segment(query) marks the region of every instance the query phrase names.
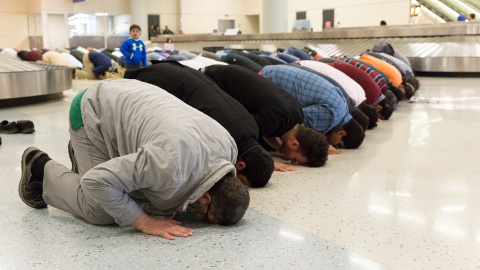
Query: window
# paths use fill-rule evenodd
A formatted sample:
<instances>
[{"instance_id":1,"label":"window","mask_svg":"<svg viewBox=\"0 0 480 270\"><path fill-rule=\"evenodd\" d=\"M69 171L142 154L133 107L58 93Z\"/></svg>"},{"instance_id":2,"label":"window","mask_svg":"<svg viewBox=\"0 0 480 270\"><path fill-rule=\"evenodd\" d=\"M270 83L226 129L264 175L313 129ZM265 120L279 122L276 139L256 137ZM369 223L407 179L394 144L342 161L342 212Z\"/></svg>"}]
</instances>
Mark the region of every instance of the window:
<instances>
[{"instance_id":1,"label":"window","mask_svg":"<svg viewBox=\"0 0 480 270\"><path fill-rule=\"evenodd\" d=\"M129 35L130 19L130 15L126 14L116 15L110 15L101 13L95 14L90 14L78 13L68 15L69 36L96 35Z\"/></svg>"},{"instance_id":2,"label":"window","mask_svg":"<svg viewBox=\"0 0 480 270\"><path fill-rule=\"evenodd\" d=\"M296 12L296 20L305 20L306 18L306 11L302 11L304 12Z\"/></svg>"}]
</instances>

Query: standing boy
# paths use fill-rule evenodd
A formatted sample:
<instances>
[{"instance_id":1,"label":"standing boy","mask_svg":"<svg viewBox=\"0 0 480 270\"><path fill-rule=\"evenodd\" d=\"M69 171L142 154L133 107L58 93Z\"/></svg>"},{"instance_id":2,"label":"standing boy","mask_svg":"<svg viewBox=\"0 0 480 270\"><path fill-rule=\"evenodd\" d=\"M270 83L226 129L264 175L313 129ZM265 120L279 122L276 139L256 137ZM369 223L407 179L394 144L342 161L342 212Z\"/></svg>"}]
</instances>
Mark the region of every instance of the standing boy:
<instances>
[{"instance_id":1,"label":"standing boy","mask_svg":"<svg viewBox=\"0 0 480 270\"><path fill-rule=\"evenodd\" d=\"M146 49L144 44L139 38L141 34L141 30L140 26L134 24L130 26L130 32L131 38L124 41L122 45L120 50L125 57L125 66L127 71L139 69L146 66Z\"/></svg>"}]
</instances>

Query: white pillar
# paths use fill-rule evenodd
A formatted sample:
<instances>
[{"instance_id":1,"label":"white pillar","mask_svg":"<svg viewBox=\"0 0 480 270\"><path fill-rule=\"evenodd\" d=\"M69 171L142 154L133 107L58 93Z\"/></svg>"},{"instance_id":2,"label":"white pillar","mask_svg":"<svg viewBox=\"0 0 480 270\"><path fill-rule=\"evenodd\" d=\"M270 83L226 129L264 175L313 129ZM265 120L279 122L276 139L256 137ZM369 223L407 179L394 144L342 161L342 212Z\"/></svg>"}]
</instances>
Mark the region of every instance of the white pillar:
<instances>
[{"instance_id":1,"label":"white pillar","mask_svg":"<svg viewBox=\"0 0 480 270\"><path fill-rule=\"evenodd\" d=\"M263 0L263 33L288 33L288 0Z\"/></svg>"},{"instance_id":2,"label":"white pillar","mask_svg":"<svg viewBox=\"0 0 480 270\"><path fill-rule=\"evenodd\" d=\"M130 0L131 25L132 24L136 24L140 26L142 30L142 34L140 37L141 40L144 41L148 40L148 30L149 32L148 23L147 2L146 0Z\"/></svg>"}]
</instances>

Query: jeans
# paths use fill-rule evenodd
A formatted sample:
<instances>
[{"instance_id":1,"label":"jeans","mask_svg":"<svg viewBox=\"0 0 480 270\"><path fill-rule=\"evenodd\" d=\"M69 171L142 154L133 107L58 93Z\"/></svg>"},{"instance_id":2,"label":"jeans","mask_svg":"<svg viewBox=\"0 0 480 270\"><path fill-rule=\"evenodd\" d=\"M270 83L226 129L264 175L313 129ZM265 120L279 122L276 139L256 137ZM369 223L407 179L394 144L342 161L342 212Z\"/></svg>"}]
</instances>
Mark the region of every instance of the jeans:
<instances>
[{"instance_id":1,"label":"jeans","mask_svg":"<svg viewBox=\"0 0 480 270\"><path fill-rule=\"evenodd\" d=\"M125 66L127 71L129 71L139 69L142 67L142 62L135 63L131 63L125 62Z\"/></svg>"}]
</instances>

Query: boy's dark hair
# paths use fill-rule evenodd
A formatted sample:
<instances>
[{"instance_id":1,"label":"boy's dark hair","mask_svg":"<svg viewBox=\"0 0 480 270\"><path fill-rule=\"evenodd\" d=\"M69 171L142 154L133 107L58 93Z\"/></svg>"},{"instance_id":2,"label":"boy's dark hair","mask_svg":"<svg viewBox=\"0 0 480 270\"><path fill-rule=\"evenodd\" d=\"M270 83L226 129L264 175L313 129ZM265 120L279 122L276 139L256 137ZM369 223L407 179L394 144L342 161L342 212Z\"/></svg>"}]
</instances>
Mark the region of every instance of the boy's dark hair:
<instances>
[{"instance_id":1,"label":"boy's dark hair","mask_svg":"<svg viewBox=\"0 0 480 270\"><path fill-rule=\"evenodd\" d=\"M350 120L350 121L346 123L343 127L343 129L346 133L346 135L342 137L342 139L345 145L345 148L350 149L355 149L359 147L362 143L364 139L365 135L365 133L361 126L353 119Z\"/></svg>"},{"instance_id":2,"label":"boy's dark hair","mask_svg":"<svg viewBox=\"0 0 480 270\"><path fill-rule=\"evenodd\" d=\"M237 173L244 175L250 183L251 187L264 187L268 182L274 170L274 164L273 160L271 156L264 148L257 144L245 152L245 153L239 158L245 162L246 166L243 170Z\"/></svg>"},{"instance_id":3,"label":"boy's dark hair","mask_svg":"<svg viewBox=\"0 0 480 270\"><path fill-rule=\"evenodd\" d=\"M369 126L369 118L361 109L359 110L358 110L354 113L351 114L353 119L355 119L360 125L365 132Z\"/></svg>"},{"instance_id":4,"label":"boy's dark hair","mask_svg":"<svg viewBox=\"0 0 480 270\"><path fill-rule=\"evenodd\" d=\"M307 166L312 167L319 167L324 165L328 159L328 152L329 144L324 134L307 127L300 125L297 130L295 136L299 144L300 151L308 160Z\"/></svg>"},{"instance_id":5,"label":"boy's dark hair","mask_svg":"<svg viewBox=\"0 0 480 270\"><path fill-rule=\"evenodd\" d=\"M476 15L477 14L472 13L471 15L470 13L470 17L473 19L475 19Z\"/></svg>"},{"instance_id":6,"label":"boy's dark hair","mask_svg":"<svg viewBox=\"0 0 480 270\"><path fill-rule=\"evenodd\" d=\"M211 197L211 211L217 221L223 226L232 225L238 222L244 215L248 207L250 199L248 188L237 178L231 173L229 173L212 186L213 187L208 191Z\"/></svg>"},{"instance_id":7,"label":"boy's dark hair","mask_svg":"<svg viewBox=\"0 0 480 270\"><path fill-rule=\"evenodd\" d=\"M368 129L372 129L377 126L378 116L379 113L378 112L376 108L363 102L357 107L368 117ZM355 117L355 119L358 123L358 121Z\"/></svg>"},{"instance_id":8,"label":"boy's dark hair","mask_svg":"<svg viewBox=\"0 0 480 270\"><path fill-rule=\"evenodd\" d=\"M392 102L395 102L396 98L393 94L389 91L393 97L394 100L388 99L387 98L387 97L378 103L382 108L379 112L380 116L381 114L383 118L383 120L388 120L391 116L392 115L394 110L394 106Z\"/></svg>"},{"instance_id":9,"label":"boy's dark hair","mask_svg":"<svg viewBox=\"0 0 480 270\"><path fill-rule=\"evenodd\" d=\"M130 26L130 30L128 31L132 31L134 29L139 29L137 30L141 31L141 29L139 25L133 24Z\"/></svg>"}]
</instances>

